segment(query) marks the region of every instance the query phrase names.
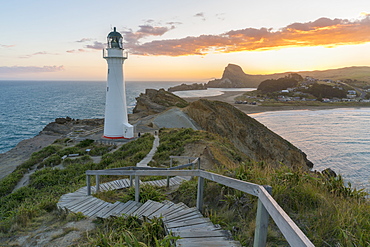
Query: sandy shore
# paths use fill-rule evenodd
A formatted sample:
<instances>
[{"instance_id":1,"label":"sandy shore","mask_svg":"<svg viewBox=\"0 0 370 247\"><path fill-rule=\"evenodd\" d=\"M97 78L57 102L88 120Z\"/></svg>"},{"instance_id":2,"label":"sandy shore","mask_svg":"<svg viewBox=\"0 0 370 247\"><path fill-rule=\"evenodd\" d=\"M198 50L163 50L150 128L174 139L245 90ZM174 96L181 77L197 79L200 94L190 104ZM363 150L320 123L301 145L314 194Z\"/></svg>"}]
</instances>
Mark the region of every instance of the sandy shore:
<instances>
[{"instance_id":1,"label":"sandy shore","mask_svg":"<svg viewBox=\"0 0 370 247\"><path fill-rule=\"evenodd\" d=\"M235 104L235 98L239 96L243 95L244 92L236 91L225 91L224 94L216 96L200 97L194 97L184 98L186 101L191 102L201 99L215 100L225 102L230 104L247 114L251 114L272 111L278 111L299 110L319 110L330 109L341 108L341 106L263 106L259 105L239 104ZM342 106L347 108L352 106Z\"/></svg>"}]
</instances>

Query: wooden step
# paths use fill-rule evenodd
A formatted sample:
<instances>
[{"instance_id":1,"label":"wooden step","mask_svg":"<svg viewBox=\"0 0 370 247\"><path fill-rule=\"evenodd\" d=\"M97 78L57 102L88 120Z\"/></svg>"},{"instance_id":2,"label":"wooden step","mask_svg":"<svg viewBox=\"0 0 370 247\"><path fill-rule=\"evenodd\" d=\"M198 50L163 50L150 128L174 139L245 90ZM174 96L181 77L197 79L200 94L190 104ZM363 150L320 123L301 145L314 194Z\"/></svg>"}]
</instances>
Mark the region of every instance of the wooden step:
<instances>
[{"instance_id":1,"label":"wooden step","mask_svg":"<svg viewBox=\"0 0 370 247\"><path fill-rule=\"evenodd\" d=\"M176 246L181 247L226 247L224 246L231 247L242 247L242 246L238 241L230 240L224 240L214 239L216 240L199 239L198 241L194 241L187 239L180 239L176 241Z\"/></svg>"}]
</instances>

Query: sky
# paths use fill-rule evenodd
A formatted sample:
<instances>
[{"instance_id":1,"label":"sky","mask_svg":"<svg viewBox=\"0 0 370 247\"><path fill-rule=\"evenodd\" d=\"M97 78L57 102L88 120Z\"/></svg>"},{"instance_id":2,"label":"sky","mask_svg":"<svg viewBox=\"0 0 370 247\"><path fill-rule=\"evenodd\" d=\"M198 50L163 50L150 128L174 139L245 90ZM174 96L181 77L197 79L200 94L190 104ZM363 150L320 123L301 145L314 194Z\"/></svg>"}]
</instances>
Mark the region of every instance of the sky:
<instances>
[{"instance_id":1,"label":"sky","mask_svg":"<svg viewBox=\"0 0 370 247\"><path fill-rule=\"evenodd\" d=\"M121 0L62 0L17 0L7 1L1 0L0 17L0 80L107 80L107 64L102 51L106 46L106 38L115 26L124 38L124 47L129 56L124 65L125 79L129 81L167 81L204 82L221 77L224 69L229 63L240 65L246 74L266 74L293 71L322 70L354 66L370 66L370 5L368 0L313 0L309 1L285 0L261 0L257 1L239 0L188 0L137 0L133 1Z\"/></svg>"}]
</instances>

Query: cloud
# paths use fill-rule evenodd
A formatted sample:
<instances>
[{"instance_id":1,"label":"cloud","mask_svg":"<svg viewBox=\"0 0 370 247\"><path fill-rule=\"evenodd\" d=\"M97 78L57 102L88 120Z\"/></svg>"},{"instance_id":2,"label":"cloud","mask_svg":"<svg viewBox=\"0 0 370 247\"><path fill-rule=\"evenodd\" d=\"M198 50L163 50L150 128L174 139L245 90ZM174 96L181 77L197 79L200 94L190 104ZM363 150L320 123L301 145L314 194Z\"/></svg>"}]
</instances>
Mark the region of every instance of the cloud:
<instances>
[{"instance_id":1,"label":"cloud","mask_svg":"<svg viewBox=\"0 0 370 247\"><path fill-rule=\"evenodd\" d=\"M216 18L222 21L223 21L227 18L225 18L225 13L218 13L220 14L216 14Z\"/></svg>"},{"instance_id":2,"label":"cloud","mask_svg":"<svg viewBox=\"0 0 370 247\"><path fill-rule=\"evenodd\" d=\"M148 24L139 26L139 30L135 32L131 30L123 31L123 37L125 41L128 46L137 44L138 40L151 36L161 36L167 32L175 28L175 24L173 23L172 22L170 26L155 26Z\"/></svg>"},{"instance_id":3,"label":"cloud","mask_svg":"<svg viewBox=\"0 0 370 247\"><path fill-rule=\"evenodd\" d=\"M86 45L85 48L87 48L97 50L101 50L105 48L105 47L104 43L103 43L96 41L91 45Z\"/></svg>"},{"instance_id":4,"label":"cloud","mask_svg":"<svg viewBox=\"0 0 370 247\"><path fill-rule=\"evenodd\" d=\"M6 45L0 44L0 47L3 48L8 48L15 47L15 45Z\"/></svg>"},{"instance_id":5,"label":"cloud","mask_svg":"<svg viewBox=\"0 0 370 247\"><path fill-rule=\"evenodd\" d=\"M40 51L42 52L38 52L31 54L19 57L22 58L30 58L34 56L43 55L60 55L56 53L51 53L44 51Z\"/></svg>"},{"instance_id":6,"label":"cloud","mask_svg":"<svg viewBox=\"0 0 370 247\"><path fill-rule=\"evenodd\" d=\"M365 15L361 18L356 20L321 18L311 22L301 23L293 23L276 31L266 28L248 28L237 30L233 30L217 35L202 35L195 37L187 37L179 39L159 40L143 43L139 40L150 34L136 33L136 36L125 36L126 43L125 46L132 54L141 55L159 55L172 56L195 55L205 55L209 53L225 53L245 51L252 51L271 50L292 47L307 47L316 46L333 47L343 45L361 44L370 42L370 15Z\"/></svg>"},{"instance_id":7,"label":"cloud","mask_svg":"<svg viewBox=\"0 0 370 247\"><path fill-rule=\"evenodd\" d=\"M52 72L56 72L65 70L64 66L62 65L60 66L45 66L41 67L35 66L13 66L9 67L5 66L0 67L0 74L11 74L30 73L37 73Z\"/></svg>"},{"instance_id":8,"label":"cloud","mask_svg":"<svg viewBox=\"0 0 370 247\"><path fill-rule=\"evenodd\" d=\"M79 49L75 50L68 50L65 52L70 53L79 53L86 52L86 50L82 49Z\"/></svg>"},{"instance_id":9,"label":"cloud","mask_svg":"<svg viewBox=\"0 0 370 247\"><path fill-rule=\"evenodd\" d=\"M201 12L196 14L195 13L194 17L201 18L204 22L206 20L204 12Z\"/></svg>"},{"instance_id":10,"label":"cloud","mask_svg":"<svg viewBox=\"0 0 370 247\"><path fill-rule=\"evenodd\" d=\"M81 43L86 42L94 40L90 38L81 38L83 39L77 41L75 42Z\"/></svg>"}]
</instances>

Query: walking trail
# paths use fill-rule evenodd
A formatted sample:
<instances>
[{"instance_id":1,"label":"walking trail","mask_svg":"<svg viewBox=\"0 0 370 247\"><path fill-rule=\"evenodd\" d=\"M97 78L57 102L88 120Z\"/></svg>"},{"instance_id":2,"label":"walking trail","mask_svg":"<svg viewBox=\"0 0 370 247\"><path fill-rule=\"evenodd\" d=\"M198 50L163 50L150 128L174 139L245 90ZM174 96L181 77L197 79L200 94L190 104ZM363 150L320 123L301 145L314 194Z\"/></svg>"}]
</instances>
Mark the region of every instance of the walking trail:
<instances>
[{"instance_id":1,"label":"walking trail","mask_svg":"<svg viewBox=\"0 0 370 247\"><path fill-rule=\"evenodd\" d=\"M175 244L183 247L210 246L214 247L223 246L230 246L241 247L240 243L233 240L229 231L222 230L219 226L215 226L208 218L204 218L197 208L190 208L182 202L176 204L170 201L157 202L149 200L144 203L129 201L125 203L118 201L114 203L106 202L91 195L87 195L87 185L74 192L63 195L57 204L58 208L67 210L75 213L80 212L88 217L95 218L104 218L120 216L128 216L132 215L141 218L146 217L150 219L157 217L161 217L167 232L180 237ZM99 191L107 191L121 189L130 187L130 179L122 179L100 184ZM152 149L144 159L137 164L138 167L148 167L148 164L152 159L159 145L159 137L155 135ZM141 182L139 184L149 184L155 186L162 187L167 186L167 179ZM179 185L188 178L177 176L170 179L170 186ZM91 192L96 194L96 188L91 185Z\"/></svg>"}]
</instances>

